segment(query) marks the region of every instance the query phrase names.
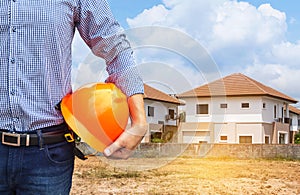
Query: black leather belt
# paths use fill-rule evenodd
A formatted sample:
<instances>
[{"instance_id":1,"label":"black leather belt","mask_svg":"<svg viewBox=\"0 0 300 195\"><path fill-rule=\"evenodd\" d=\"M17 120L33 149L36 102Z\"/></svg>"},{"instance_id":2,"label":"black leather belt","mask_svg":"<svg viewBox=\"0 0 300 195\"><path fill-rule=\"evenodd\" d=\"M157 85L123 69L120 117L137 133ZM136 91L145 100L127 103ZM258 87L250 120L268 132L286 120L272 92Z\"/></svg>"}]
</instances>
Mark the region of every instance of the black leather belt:
<instances>
[{"instance_id":1,"label":"black leather belt","mask_svg":"<svg viewBox=\"0 0 300 195\"><path fill-rule=\"evenodd\" d=\"M21 146L35 146L40 145L40 137L36 134L30 134L14 133L3 131L0 130L0 133L1 143L5 145L14 146L16 147ZM52 131L48 132L42 133L41 139L44 145L45 144L52 144L61 142L65 141L69 142L73 142L74 140L73 136L71 132L61 131Z\"/></svg>"}]
</instances>

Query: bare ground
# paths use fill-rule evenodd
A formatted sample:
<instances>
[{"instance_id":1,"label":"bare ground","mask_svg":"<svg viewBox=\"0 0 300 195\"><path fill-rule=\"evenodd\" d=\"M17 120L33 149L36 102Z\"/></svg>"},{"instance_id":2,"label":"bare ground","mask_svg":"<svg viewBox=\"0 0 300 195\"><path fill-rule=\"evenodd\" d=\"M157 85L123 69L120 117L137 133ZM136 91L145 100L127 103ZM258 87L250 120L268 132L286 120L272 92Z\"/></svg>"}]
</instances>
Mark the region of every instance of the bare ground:
<instances>
[{"instance_id":1,"label":"bare ground","mask_svg":"<svg viewBox=\"0 0 300 195\"><path fill-rule=\"evenodd\" d=\"M144 164L154 164L161 161L161 159L132 159L121 162L125 165L120 169L100 157L91 157L87 160L83 161L76 159L76 163L73 180L73 187L70 195L111 194L183 194L210 194L214 195L221 194L229 194L236 195L245 194L260 195L264 194L285 195L300 194L300 161L295 161L282 159L268 160L244 160L225 158L178 158L169 162L163 166L148 170L138 171L128 168L130 164L137 167Z\"/></svg>"}]
</instances>

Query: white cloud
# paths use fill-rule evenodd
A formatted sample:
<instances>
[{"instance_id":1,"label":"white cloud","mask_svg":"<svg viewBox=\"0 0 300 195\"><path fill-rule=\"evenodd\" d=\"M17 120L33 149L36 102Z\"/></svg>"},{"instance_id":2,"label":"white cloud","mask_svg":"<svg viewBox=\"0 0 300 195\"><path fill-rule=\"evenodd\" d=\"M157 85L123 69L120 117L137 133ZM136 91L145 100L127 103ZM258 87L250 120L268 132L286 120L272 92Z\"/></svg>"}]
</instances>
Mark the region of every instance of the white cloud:
<instances>
[{"instance_id":1,"label":"white cloud","mask_svg":"<svg viewBox=\"0 0 300 195\"><path fill-rule=\"evenodd\" d=\"M78 33L75 33L75 37L74 38L72 47L73 51L72 52L73 57L72 64L73 62L72 73L72 81L73 89L77 89L77 88L89 83L98 82L100 81L103 82L107 76L105 69L106 66L104 60L94 56L88 47L83 41L80 37Z\"/></svg>"},{"instance_id":2,"label":"white cloud","mask_svg":"<svg viewBox=\"0 0 300 195\"><path fill-rule=\"evenodd\" d=\"M249 75L253 75L257 80L262 81L266 85L271 86L275 89L277 89L286 94L298 100L300 100L300 95L298 90L297 89L299 88L300 78L296 75L300 75L300 69L291 68L287 66L279 64L256 64L246 68L245 73L245 74Z\"/></svg>"},{"instance_id":3,"label":"white cloud","mask_svg":"<svg viewBox=\"0 0 300 195\"><path fill-rule=\"evenodd\" d=\"M73 64L74 66L78 66L80 63L84 61L90 52L90 50L86 44L83 41L80 37L79 33L76 31L73 41L72 48L73 57L72 55Z\"/></svg>"},{"instance_id":4,"label":"white cloud","mask_svg":"<svg viewBox=\"0 0 300 195\"><path fill-rule=\"evenodd\" d=\"M159 5L152 8L150 9L152 10L145 10L140 14L133 19L127 19L128 24L132 27L142 26L140 25L143 24L152 24L159 25L167 16L169 11L162 5Z\"/></svg>"},{"instance_id":5,"label":"white cloud","mask_svg":"<svg viewBox=\"0 0 300 195\"><path fill-rule=\"evenodd\" d=\"M272 51L273 57L273 61L277 61L276 62L289 67L299 68L299 61L300 47L300 43L293 43L287 42L283 42L279 44L273 46ZM267 59L270 61L272 61L272 59Z\"/></svg>"},{"instance_id":6,"label":"white cloud","mask_svg":"<svg viewBox=\"0 0 300 195\"><path fill-rule=\"evenodd\" d=\"M165 34L159 31L150 31L138 34L133 37L133 45L142 46L160 45L163 50L170 48L172 52L188 58L185 60L204 60L201 56L205 53L194 49L195 42L200 43L206 48L218 65L214 70L216 72L220 70L219 75L225 75L236 72L241 72L261 82L300 100L300 91L296 90L300 81L300 68L298 62L298 56L300 52L300 42L294 43L287 41L287 22L295 22L295 19L288 21L284 12L275 9L269 4L262 4L258 8L246 2L223 0L212 0L208 1L190 0L186 1L182 0L163 0L163 3L150 9L145 10L135 17L127 20L130 27L134 28L142 26L161 26L168 27L179 30L194 39L194 41L179 40L177 34ZM146 80L156 80L168 85L175 90L180 90L170 85L177 85L175 75L186 81L197 83L205 81L209 71L195 73L187 62L177 57L171 57L161 52L138 52L137 60L140 64ZM74 56L77 61L85 57L87 49L77 46L74 50ZM89 70L84 70L81 76L89 75L93 75L95 66L88 66ZM153 60L153 56L157 56L155 69L148 64ZM201 61L201 66L202 70L207 63ZM164 42L170 42L166 45L163 45ZM75 44L79 41L75 38ZM155 74L155 78L150 76ZM176 66L170 66L174 63ZM215 75L210 78L216 78Z\"/></svg>"},{"instance_id":7,"label":"white cloud","mask_svg":"<svg viewBox=\"0 0 300 195\"><path fill-rule=\"evenodd\" d=\"M188 34L203 45L213 57L220 69L223 75L229 74L235 72L242 72L253 78L278 90L300 98L300 93L295 89L300 81L296 75L300 73L300 68L298 62L298 56L300 52L300 43L291 43L287 41L287 25L288 21L284 12L275 9L269 4L263 4L258 7L256 7L247 2L220 0L203 1L195 0L184 1L180 0L164 0L163 4L148 10L140 14L136 18L128 19L130 27L159 25L178 29ZM164 39L157 35L156 39ZM157 18L157 15L163 16Z\"/></svg>"},{"instance_id":8,"label":"white cloud","mask_svg":"<svg viewBox=\"0 0 300 195\"><path fill-rule=\"evenodd\" d=\"M97 57L91 54L86 60L78 65L78 67L73 67L72 78L73 89L76 89L86 84L97 82L104 82L107 77L107 74L105 70L105 62Z\"/></svg>"},{"instance_id":9,"label":"white cloud","mask_svg":"<svg viewBox=\"0 0 300 195\"><path fill-rule=\"evenodd\" d=\"M229 47L236 46L250 48L254 51L258 46L258 48L269 47L274 43L283 40L286 31L285 14L273 9L269 4L265 4L261 5L258 9L248 3L242 2L228 1L214 10L217 12L217 17L214 22L212 35L210 45L209 43L211 49L217 49L217 50Z\"/></svg>"}]
</instances>

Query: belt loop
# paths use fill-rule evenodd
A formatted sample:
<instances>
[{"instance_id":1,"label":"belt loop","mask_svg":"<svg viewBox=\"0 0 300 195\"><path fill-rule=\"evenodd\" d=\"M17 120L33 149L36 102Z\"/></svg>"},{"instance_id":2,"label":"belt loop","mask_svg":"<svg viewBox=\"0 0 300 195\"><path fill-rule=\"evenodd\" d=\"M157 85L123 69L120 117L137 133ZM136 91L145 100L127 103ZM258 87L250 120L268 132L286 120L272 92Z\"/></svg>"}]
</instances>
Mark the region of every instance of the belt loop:
<instances>
[{"instance_id":1,"label":"belt loop","mask_svg":"<svg viewBox=\"0 0 300 195\"><path fill-rule=\"evenodd\" d=\"M38 142L40 149L41 150L45 149L44 148L43 145L44 147L44 141L42 135L42 131L41 130L37 130Z\"/></svg>"},{"instance_id":2,"label":"belt loop","mask_svg":"<svg viewBox=\"0 0 300 195\"><path fill-rule=\"evenodd\" d=\"M29 146L30 144L30 135L28 133L26 136L26 146Z\"/></svg>"}]
</instances>

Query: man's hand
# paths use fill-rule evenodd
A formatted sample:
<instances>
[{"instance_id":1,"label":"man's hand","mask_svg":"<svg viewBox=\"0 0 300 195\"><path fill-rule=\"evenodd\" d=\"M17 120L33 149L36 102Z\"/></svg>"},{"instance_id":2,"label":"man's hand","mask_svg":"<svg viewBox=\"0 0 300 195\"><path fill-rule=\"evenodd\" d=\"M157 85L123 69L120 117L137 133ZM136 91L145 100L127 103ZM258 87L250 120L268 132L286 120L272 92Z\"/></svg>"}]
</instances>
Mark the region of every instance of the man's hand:
<instances>
[{"instance_id":1,"label":"man's hand","mask_svg":"<svg viewBox=\"0 0 300 195\"><path fill-rule=\"evenodd\" d=\"M146 122L146 117L144 107L143 95L139 94L132 96L128 98L128 103L131 121L131 128L125 130L114 143L107 147L104 151L104 155L109 158L118 159L128 159L133 153L136 147L139 145L148 129L148 126Z\"/></svg>"}]
</instances>

